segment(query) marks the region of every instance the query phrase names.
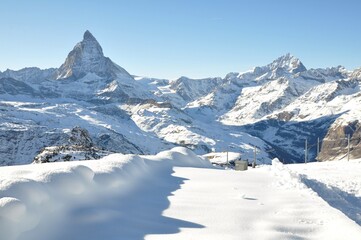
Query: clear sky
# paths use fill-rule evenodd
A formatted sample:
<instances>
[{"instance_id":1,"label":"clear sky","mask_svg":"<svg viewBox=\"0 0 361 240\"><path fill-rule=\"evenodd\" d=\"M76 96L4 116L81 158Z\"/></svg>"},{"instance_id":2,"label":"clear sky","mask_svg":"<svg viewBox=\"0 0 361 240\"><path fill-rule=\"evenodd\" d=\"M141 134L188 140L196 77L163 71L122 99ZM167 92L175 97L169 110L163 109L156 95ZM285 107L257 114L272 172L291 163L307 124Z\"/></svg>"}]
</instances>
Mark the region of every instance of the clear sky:
<instances>
[{"instance_id":1,"label":"clear sky","mask_svg":"<svg viewBox=\"0 0 361 240\"><path fill-rule=\"evenodd\" d=\"M361 66L361 1L357 0L192 0L66 0L59 1L43 0L2 0L0 11L0 71L35 66L42 68L59 67L75 44L81 40L84 32L88 29L97 39L103 47L104 54L132 74L144 76L173 79L182 76L197 78L218 76L222 77L230 71L245 71L255 66L264 65L289 52L300 59L307 68L313 68L342 65L350 70Z\"/></svg>"}]
</instances>

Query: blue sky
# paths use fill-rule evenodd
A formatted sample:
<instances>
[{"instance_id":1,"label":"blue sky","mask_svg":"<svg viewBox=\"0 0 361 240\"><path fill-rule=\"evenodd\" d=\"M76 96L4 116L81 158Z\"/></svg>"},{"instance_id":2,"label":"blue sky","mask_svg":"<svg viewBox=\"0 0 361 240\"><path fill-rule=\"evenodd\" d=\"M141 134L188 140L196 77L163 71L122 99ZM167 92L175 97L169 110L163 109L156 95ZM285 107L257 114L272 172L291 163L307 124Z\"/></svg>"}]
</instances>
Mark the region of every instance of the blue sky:
<instances>
[{"instance_id":1,"label":"blue sky","mask_svg":"<svg viewBox=\"0 0 361 240\"><path fill-rule=\"evenodd\" d=\"M37 66L41 68L59 67L75 44L80 41L85 30L90 30L103 47L104 54L133 74L153 77L173 79L182 76L197 78L218 76L222 77L230 71L245 71L255 66L267 64L278 57L289 52L299 58L307 68L313 68L342 65L350 70L361 66L361 17L359 13L361 6L361 1L355 0L338 1L334 0L211 0L97 0L58 1L38 0L2 0L1 4L0 23L1 34L0 51L0 70Z\"/></svg>"}]
</instances>

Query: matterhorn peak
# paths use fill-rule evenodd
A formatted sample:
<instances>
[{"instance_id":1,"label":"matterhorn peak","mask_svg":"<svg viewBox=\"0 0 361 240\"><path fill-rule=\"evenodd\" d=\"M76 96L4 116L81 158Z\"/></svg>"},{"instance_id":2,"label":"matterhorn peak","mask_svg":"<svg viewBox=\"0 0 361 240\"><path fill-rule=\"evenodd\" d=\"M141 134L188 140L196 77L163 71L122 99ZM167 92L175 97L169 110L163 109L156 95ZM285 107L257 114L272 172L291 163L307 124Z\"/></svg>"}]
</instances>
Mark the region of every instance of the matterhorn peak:
<instances>
[{"instance_id":1,"label":"matterhorn peak","mask_svg":"<svg viewBox=\"0 0 361 240\"><path fill-rule=\"evenodd\" d=\"M102 48L94 36L87 29L83 36L83 40L75 45L73 49L68 55L65 61L58 70L56 75L56 79L78 79L84 76L89 73L94 73L100 77L113 78L120 74L130 76L125 70L115 64L108 58L104 56Z\"/></svg>"},{"instance_id":2,"label":"matterhorn peak","mask_svg":"<svg viewBox=\"0 0 361 240\"><path fill-rule=\"evenodd\" d=\"M96 39L91 33L89 30L85 30L87 31L84 33L82 42L79 43L80 47L84 48L82 49L88 48L89 50L93 50L92 54L95 55L99 55L104 56L102 48L99 43Z\"/></svg>"},{"instance_id":3,"label":"matterhorn peak","mask_svg":"<svg viewBox=\"0 0 361 240\"><path fill-rule=\"evenodd\" d=\"M83 41L88 40L92 40L96 41L95 37L93 36L89 30L86 30L83 36Z\"/></svg>"},{"instance_id":4,"label":"matterhorn peak","mask_svg":"<svg viewBox=\"0 0 361 240\"><path fill-rule=\"evenodd\" d=\"M306 68L299 59L289 53L286 54L280 57L275 60L270 64L267 66L272 70L283 69L293 74L294 74L308 70Z\"/></svg>"}]
</instances>

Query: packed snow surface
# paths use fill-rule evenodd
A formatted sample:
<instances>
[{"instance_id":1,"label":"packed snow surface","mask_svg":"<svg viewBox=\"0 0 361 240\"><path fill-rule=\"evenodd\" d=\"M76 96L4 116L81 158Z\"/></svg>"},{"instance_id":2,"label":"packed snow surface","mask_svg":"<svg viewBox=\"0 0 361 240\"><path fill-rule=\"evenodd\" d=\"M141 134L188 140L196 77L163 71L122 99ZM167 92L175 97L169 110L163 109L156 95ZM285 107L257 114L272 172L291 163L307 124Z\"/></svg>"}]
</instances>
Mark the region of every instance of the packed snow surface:
<instances>
[{"instance_id":1,"label":"packed snow surface","mask_svg":"<svg viewBox=\"0 0 361 240\"><path fill-rule=\"evenodd\" d=\"M286 166L274 159L272 165L262 166L242 172L217 168L187 149L179 147L151 156L112 154L100 160L82 161L4 167L0 167L0 239L13 240L107 239L146 240L165 239L328 239L361 239L360 201L361 161L290 165Z\"/></svg>"}]
</instances>

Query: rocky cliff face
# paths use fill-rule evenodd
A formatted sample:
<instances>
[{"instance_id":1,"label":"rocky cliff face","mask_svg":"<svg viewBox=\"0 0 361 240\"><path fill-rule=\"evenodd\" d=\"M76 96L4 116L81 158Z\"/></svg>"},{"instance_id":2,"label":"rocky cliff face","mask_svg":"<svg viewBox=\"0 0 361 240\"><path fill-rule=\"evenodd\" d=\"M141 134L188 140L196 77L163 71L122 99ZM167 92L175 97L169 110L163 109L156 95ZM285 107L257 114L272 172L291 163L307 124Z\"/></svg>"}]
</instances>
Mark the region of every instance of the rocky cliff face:
<instances>
[{"instance_id":1,"label":"rocky cliff face","mask_svg":"<svg viewBox=\"0 0 361 240\"><path fill-rule=\"evenodd\" d=\"M346 125L344 123L336 122L330 127L326 135L322 140L321 150L318 156L317 155L317 160L322 161L336 160L345 159L353 159L361 157L361 151L360 147L361 141L361 124L359 120L349 121ZM350 141L347 140L350 138Z\"/></svg>"}]
</instances>

